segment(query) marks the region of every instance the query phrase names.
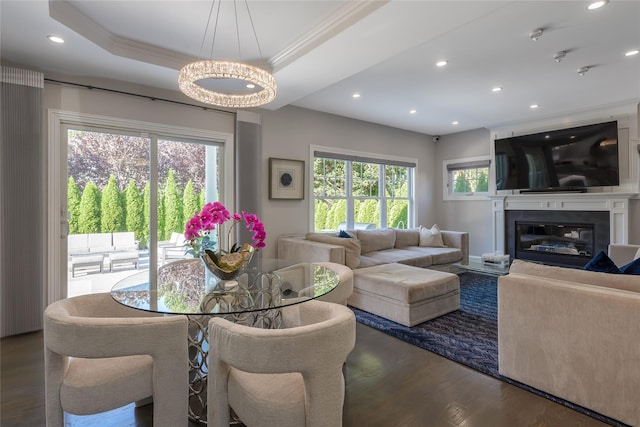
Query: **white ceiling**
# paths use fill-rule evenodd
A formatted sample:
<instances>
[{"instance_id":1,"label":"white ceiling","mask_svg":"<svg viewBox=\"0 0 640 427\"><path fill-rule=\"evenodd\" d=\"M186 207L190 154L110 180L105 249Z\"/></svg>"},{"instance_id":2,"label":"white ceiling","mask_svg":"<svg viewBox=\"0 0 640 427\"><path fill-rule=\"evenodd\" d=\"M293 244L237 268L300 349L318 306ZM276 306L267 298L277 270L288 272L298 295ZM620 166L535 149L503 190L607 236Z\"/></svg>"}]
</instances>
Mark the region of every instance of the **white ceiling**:
<instances>
[{"instance_id":1,"label":"white ceiling","mask_svg":"<svg viewBox=\"0 0 640 427\"><path fill-rule=\"evenodd\" d=\"M287 1L253 0L248 3L261 51L256 44L243 0L237 0L240 55L232 0L222 2L213 53L214 57L245 61L271 68L279 86L277 99L263 108L275 110L288 104L438 136L481 127L497 127L640 102L640 55L625 57L624 52L640 48L640 1L613 0L597 11L586 11L587 1ZM0 0L1 60L51 73L112 79L177 91L178 69L191 60L211 57L212 29L204 36L212 1L24 1ZM48 34L62 35L66 43L57 46L45 39ZM528 34L537 27L545 30L539 41L532 41ZM569 52L561 63L553 60L555 53L562 50ZM592 67L583 77L576 72L582 66ZM446 58L448 65L439 69L434 62ZM490 91L495 85L505 88L500 94ZM528 108L533 103L541 105L536 111ZM362 95L358 100L351 97L355 91Z\"/></svg>"}]
</instances>

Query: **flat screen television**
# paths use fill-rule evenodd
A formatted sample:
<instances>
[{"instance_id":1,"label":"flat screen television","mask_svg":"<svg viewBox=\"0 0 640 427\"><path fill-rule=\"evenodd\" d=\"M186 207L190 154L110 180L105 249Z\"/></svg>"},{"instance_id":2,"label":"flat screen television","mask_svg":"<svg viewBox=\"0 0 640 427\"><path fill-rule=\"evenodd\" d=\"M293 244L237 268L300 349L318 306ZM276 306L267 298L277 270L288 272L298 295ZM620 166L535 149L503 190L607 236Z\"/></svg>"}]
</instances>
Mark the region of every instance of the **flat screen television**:
<instances>
[{"instance_id":1,"label":"flat screen television","mask_svg":"<svg viewBox=\"0 0 640 427\"><path fill-rule=\"evenodd\" d=\"M618 130L617 121L602 123L533 134L495 139L496 190L560 191L567 190L583 190L589 187L619 185Z\"/></svg>"}]
</instances>

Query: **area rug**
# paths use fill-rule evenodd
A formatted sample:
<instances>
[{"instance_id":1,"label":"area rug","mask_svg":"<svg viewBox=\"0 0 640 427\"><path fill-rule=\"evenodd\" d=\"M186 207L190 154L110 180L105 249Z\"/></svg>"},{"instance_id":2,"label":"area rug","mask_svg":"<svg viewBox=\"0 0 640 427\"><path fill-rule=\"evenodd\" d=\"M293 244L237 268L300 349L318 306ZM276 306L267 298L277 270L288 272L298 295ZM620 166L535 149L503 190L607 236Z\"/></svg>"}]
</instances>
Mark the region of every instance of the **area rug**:
<instances>
[{"instance_id":1,"label":"area rug","mask_svg":"<svg viewBox=\"0 0 640 427\"><path fill-rule=\"evenodd\" d=\"M352 307L358 322L374 328L409 343L430 351L481 372L534 393L616 427L627 427L627 425L590 410L500 375L498 369L497 283L497 277L469 272L460 275L461 306L459 310L412 327L407 327L364 311Z\"/></svg>"}]
</instances>

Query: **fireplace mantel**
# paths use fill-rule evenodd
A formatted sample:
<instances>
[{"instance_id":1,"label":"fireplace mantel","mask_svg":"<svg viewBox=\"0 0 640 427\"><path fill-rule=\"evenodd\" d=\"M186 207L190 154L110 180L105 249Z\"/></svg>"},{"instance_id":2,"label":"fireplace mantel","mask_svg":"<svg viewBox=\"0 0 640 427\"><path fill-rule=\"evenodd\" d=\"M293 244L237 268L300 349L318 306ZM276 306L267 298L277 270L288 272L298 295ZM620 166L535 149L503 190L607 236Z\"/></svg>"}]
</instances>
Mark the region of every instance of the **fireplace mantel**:
<instances>
[{"instance_id":1,"label":"fireplace mantel","mask_svg":"<svg viewBox=\"0 0 640 427\"><path fill-rule=\"evenodd\" d=\"M494 251L505 253L505 210L542 210L565 211L608 211L610 215L610 243L617 243L624 244L628 243L629 229L629 200L638 197L638 193L568 193L533 193L510 195L498 195L489 197L492 203L493 237Z\"/></svg>"}]
</instances>

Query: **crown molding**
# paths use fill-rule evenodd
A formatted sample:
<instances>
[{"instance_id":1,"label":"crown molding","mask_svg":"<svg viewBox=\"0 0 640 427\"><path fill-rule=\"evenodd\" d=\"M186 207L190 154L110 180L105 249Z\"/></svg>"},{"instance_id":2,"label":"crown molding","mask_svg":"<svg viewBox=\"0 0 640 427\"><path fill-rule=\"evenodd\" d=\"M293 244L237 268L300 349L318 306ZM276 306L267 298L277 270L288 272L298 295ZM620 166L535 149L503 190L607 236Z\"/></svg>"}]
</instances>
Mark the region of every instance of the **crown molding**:
<instances>
[{"instance_id":1,"label":"crown molding","mask_svg":"<svg viewBox=\"0 0 640 427\"><path fill-rule=\"evenodd\" d=\"M50 17L81 35L85 38L114 55L164 67L178 70L188 63L193 62L199 59L195 57L116 35L112 33L74 7L71 3L65 0L59 1L49 0L49 13Z\"/></svg>"},{"instance_id":2,"label":"crown molding","mask_svg":"<svg viewBox=\"0 0 640 427\"><path fill-rule=\"evenodd\" d=\"M370 14L390 2L390 0L367 0L365 1L352 1L346 2L345 6L337 10L320 23L299 37L299 38L277 53L270 60L274 73L285 67L323 43L340 33Z\"/></svg>"}]
</instances>

